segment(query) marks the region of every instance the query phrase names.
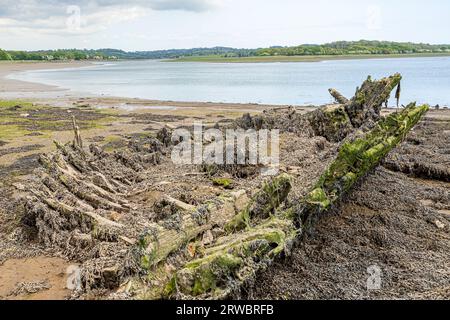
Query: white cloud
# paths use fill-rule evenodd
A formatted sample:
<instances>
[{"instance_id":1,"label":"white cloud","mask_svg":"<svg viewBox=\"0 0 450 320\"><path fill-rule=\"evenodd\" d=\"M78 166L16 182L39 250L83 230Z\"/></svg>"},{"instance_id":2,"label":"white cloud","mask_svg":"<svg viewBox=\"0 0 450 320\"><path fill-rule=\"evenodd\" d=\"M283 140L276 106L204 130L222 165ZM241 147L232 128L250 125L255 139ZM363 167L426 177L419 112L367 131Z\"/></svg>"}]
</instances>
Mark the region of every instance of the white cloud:
<instances>
[{"instance_id":1,"label":"white cloud","mask_svg":"<svg viewBox=\"0 0 450 320\"><path fill-rule=\"evenodd\" d=\"M151 11L170 11L179 10L193 12L201 12L213 9L220 0L132 0L128 1L116 0L59 0L0 0L0 32L19 32L32 30L43 33L60 33L85 34L95 32L104 29L110 25L120 22L133 20L146 15ZM76 10L67 9L79 8L79 18ZM78 28L73 28L74 23L79 23Z\"/></svg>"}]
</instances>

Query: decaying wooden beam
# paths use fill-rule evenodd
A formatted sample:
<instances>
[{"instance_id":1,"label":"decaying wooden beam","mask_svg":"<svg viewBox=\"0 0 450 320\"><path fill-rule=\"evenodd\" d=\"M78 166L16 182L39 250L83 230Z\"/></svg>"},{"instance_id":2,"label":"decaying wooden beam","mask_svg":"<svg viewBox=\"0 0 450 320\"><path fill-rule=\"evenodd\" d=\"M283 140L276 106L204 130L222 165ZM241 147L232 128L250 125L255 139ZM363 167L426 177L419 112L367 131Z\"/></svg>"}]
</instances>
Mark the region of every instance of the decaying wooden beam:
<instances>
[{"instance_id":1,"label":"decaying wooden beam","mask_svg":"<svg viewBox=\"0 0 450 320\"><path fill-rule=\"evenodd\" d=\"M358 180L370 172L374 167L378 165L385 156L403 140L411 129L416 125L429 109L428 105L416 106L412 104L401 111L394 113L379 121L376 127L362 136L343 144L335 160L320 178L318 182L313 189L305 198L299 206L295 208L296 214L304 224L311 225L313 220L317 219L322 213L327 211L343 197L353 186Z\"/></svg>"},{"instance_id":2,"label":"decaying wooden beam","mask_svg":"<svg viewBox=\"0 0 450 320\"><path fill-rule=\"evenodd\" d=\"M313 130L316 135L323 136L330 141L337 142L341 141L351 133L363 125L371 125L380 119L380 115L383 104L388 101L391 93L394 88L400 85L401 77L400 73L392 76L378 80L372 80L370 76L362 85L361 88L357 88L355 95L350 101L346 99L333 89L330 89L330 93L338 100L342 100L341 104L322 107L306 115Z\"/></svg>"},{"instance_id":3,"label":"decaying wooden beam","mask_svg":"<svg viewBox=\"0 0 450 320\"><path fill-rule=\"evenodd\" d=\"M163 260L171 253L179 249L185 244L206 231L211 230L213 226L221 227L236 215L235 208L235 204L242 200L247 203L248 199L245 192L239 191L225 194L214 201L207 202L197 207L187 204L166 195L162 198L170 205L173 205L180 210L176 214L176 218L169 221L165 220L149 225L146 232L141 236L139 246L140 258L140 262L143 268L147 270Z\"/></svg>"},{"instance_id":4,"label":"decaying wooden beam","mask_svg":"<svg viewBox=\"0 0 450 320\"><path fill-rule=\"evenodd\" d=\"M396 104L397 108L399 107L399 103L401 94L401 82L399 82L397 88L395 96L396 100Z\"/></svg>"},{"instance_id":5,"label":"decaying wooden beam","mask_svg":"<svg viewBox=\"0 0 450 320\"><path fill-rule=\"evenodd\" d=\"M337 103L341 104L345 104L349 102L350 101L339 92L335 89L331 88L330 87L329 92L334 99L335 99Z\"/></svg>"},{"instance_id":6,"label":"decaying wooden beam","mask_svg":"<svg viewBox=\"0 0 450 320\"><path fill-rule=\"evenodd\" d=\"M219 239L211 246L206 249L201 257L189 262L176 272L166 287L166 295L176 297L178 293L185 297L212 298L222 298L227 297L246 283L254 279L258 271L265 267L282 254L288 254L294 242L304 230L308 230L313 227L313 222L324 213L334 207L338 202L354 185L358 180L379 164L382 159L397 145L403 140L409 131L429 109L427 105L418 107L411 105L402 111L391 115L379 122L375 128L353 141L347 142L342 146L336 159L320 177L318 182L307 196L298 200L297 204L277 212L272 216L241 231Z\"/></svg>"},{"instance_id":7,"label":"decaying wooden beam","mask_svg":"<svg viewBox=\"0 0 450 320\"><path fill-rule=\"evenodd\" d=\"M402 76L398 73L388 77L378 80L374 80L370 77L364 82L360 88L357 88L355 95L345 106L346 111L354 127L359 128L368 120L377 121L380 119L380 114L382 106L385 102L389 100L391 92L399 85L402 78Z\"/></svg>"},{"instance_id":8,"label":"decaying wooden beam","mask_svg":"<svg viewBox=\"0 0 450 320\"><path fill-rule=\"evenodd\" d=\"M74 132L74 138L73 145L74 147L83 148L83 144L80 132L80 129L76 122L75 116L73 116L72 119L73 128Z\"/></svg>"}]
</instances>

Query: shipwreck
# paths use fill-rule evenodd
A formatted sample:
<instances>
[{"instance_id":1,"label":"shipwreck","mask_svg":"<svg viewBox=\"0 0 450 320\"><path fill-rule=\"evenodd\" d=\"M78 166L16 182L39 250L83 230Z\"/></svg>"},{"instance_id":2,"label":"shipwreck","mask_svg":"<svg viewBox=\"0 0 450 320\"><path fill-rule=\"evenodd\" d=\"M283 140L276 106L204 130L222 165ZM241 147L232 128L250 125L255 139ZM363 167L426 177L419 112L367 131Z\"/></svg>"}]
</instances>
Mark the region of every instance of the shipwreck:
<instances>
[{"instance_id":1,"label":"shipwreck","mask_svg":"<svg viewBox=\"0 0 450 320\"><path fill-rule=\"evenodd\" d=\"M430 108L426 105L418 106L414 103L383 116L381 111L395 89L397 100L400 95L401 74L397 74L378 80L367 79L349 100L333 88L329 90L337 103L316 108L305 114L294 108L273 109L254 116L246 115L230 124L215 126L220 129L230 126L246 129L280 129L280 173L273 177L261 177L256 165L208 165L176 166L170 160L170 151L177 142L171 139L171 128L165 128L152 137L130 139L128 147L107 153L98 145L85 146L80 131L74 120L75 140L65 144L55 141L56 151L40 156L41 167L36 170L23 200L26 210L23 223L29 226L37 240L80 264L81 271L80 288L75 294L82 296L102 289L107 298L142 299L207 299L238 298L243 290L250 290L259 271L270 267L274 260L287 259L304 234L312 231L316 220L335 209L350 190L385 158L392 149L399 145Z\"/></svg>"}]
</instances>

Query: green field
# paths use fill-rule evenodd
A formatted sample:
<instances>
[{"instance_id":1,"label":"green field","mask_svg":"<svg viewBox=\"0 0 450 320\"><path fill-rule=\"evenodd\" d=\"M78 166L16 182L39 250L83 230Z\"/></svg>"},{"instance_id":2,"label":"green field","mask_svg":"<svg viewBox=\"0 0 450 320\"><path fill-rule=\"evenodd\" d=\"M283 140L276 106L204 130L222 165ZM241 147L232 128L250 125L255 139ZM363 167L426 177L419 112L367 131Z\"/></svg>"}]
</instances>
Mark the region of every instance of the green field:
<instances>
[{"instance_id":1,"label":"green field","mask_svg":"<svg viewBox=\"0 0 450 320\"><path fill-rule=\"evenodd\" d=\"M367 59L405 58L416 57L446 57L450 56L450 53L425 53L423 54L377 54L355 55L327 55L305 56L263 56L237 57L209 56L199 56L183 57L175 59L169 59L164 61L171 62L196 62L219 63L258 63L281 62L313 62L333 60L344 60Z\"/></svg>"}]
</instances>

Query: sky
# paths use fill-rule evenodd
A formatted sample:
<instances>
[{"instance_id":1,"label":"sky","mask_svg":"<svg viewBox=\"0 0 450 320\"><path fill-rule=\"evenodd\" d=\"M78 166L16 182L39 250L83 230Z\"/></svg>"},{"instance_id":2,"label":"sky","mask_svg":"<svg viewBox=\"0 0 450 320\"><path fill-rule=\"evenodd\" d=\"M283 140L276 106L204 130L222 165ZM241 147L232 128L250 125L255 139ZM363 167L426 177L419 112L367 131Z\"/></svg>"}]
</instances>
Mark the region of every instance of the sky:
<instances>
[{"instance_id":1,"label":"sky","mask_svg":"<svg viewBox=\"0 0 450 320\"><path fill-rule=\"evenodd\" d=\"M450 0L413 0L407 1L393 0L344 0L340 1L324 0L120 0L0 0L0 48L11 50L28 50L70 48L115 48L130 51L138 51L179 48L226 46L241 48L254 48L274 46L288 46L310 43L318 44L341 40L379 40L421 42L436 44L450 44Z\"/></svg>"}]
</instances>

